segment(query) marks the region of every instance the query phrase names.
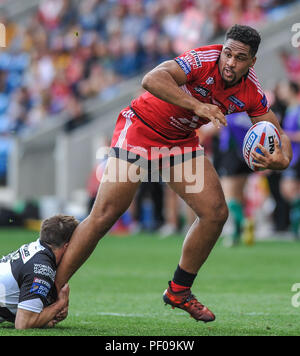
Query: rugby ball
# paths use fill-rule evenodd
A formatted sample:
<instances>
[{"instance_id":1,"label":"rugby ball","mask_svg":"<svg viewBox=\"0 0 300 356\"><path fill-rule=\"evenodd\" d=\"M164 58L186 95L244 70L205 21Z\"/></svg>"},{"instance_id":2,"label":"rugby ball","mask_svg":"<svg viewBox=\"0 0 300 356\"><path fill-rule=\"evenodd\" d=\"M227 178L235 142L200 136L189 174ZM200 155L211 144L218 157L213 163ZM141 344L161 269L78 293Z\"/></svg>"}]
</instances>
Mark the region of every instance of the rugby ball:
<instances>
[{"instance_id":1,"label":"rugby ball","mask_svg":"<svg viewBox=\"0 0 300 356\"><path fill-rule=\"evenodd\" d=\"M255 171L262 170L252 166L255 161L251 155L254 151L262 154L261 150L258 148L258 144L260 144L266 148L270 153L273 153L275 149L275 138L278 142L280 146L281 144L280 135L276 127L271 123L267 121L260 121L251 127L246 134L243 141L243 156L248 166L251 170Z\"/></svg>"}]
</instances>

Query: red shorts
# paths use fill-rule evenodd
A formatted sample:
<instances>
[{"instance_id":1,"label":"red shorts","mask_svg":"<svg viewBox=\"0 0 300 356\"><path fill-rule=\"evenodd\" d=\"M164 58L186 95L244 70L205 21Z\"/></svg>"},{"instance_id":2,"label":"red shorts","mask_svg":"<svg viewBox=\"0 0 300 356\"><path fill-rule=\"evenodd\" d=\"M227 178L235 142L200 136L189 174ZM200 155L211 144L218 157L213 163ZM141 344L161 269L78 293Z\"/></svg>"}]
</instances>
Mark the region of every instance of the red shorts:
<instances>
[{"instance_id":1,"label":"red shorts","mask_svg":"<svg viewBox=\"0 0 300 356\"><path fill-rule=\"evenodd\" d=\"M133 163L160 160L167 158L173 158L169 164L176 164L176 158L179 158L177 162L183 162L182 161L200 154L203 155L204 153L203 147L199 143L199 139L195 132L184 139L170 139L151 128L149 124L145 122L134 113L129 106L121 111L117 120L111 143L111 150L110 156L112 156L126 160Z\"/></svg>"}]
</instances>

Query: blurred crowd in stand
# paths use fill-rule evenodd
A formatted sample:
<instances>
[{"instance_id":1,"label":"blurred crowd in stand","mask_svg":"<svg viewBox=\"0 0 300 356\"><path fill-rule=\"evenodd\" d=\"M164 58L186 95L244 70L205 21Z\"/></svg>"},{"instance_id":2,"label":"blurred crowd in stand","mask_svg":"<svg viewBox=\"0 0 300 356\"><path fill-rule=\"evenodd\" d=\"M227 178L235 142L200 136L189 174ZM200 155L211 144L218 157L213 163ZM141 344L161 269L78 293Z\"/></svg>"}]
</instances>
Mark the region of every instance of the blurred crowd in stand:
<instances>
[{"instance_id":1,"label":"blurred crowd in stand","mask_svg":"<svg viewBox=\"0 0 300 356\"><path fill-rule=\"evenodd\" d=\"M286 14L286 4L293 1L265 0L171 0L84 0L75 2L70 0L41 0L37 9L22 23L12 21L1 12L0 20L6 27L7 47L0 52L0 133L19 133L36 128L52 115L67 111L72 116L73 102L96 96L101 100L112 99L118 92L118 83L147 70L159 63L189 49L204 45L226 31L229 26L235 23L241 23L260 27L266 20ZM292 67L291 60L287 66Z\"/></svg>"}]
</instances>

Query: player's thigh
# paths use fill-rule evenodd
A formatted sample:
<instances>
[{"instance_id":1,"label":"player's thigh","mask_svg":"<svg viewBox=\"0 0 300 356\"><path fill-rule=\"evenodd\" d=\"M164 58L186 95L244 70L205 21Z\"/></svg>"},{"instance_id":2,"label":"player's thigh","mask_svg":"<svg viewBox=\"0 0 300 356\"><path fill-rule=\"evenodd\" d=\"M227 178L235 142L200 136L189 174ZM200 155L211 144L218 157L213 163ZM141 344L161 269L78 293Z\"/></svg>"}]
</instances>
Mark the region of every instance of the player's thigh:
<instances>
[{"instance_id":1,"label":"player's thigh","mask_svg":"<svg viewBox=\"0 0 300 356\"><path fill-rule=\"evenodd\" d=\"M192 163L186 172L183 164L172 167L171 170L170 180L168 183L171 188L191 207L197 216L202 217L206 216L221 221L227 220L228 212L223 191L217 172L207 157L203 156L199 156L192 159ZM196 177L194 183L191 178ZM181 173L182 180L178 179Z\"/></svg>"},{"instance_id":2,"label":"player's thigh","mask_svg":"<svg viewBox=\"0 0 300 356\"><path fill-rule=\"evenodd\" d=\"M111 156L108 160L98 191L97 196L90 215L93 217L110 216L119 216L129 207L140 184L141 178L144 173L139 167L129 162L112 157Z\"/></svg>"}]
</instances>

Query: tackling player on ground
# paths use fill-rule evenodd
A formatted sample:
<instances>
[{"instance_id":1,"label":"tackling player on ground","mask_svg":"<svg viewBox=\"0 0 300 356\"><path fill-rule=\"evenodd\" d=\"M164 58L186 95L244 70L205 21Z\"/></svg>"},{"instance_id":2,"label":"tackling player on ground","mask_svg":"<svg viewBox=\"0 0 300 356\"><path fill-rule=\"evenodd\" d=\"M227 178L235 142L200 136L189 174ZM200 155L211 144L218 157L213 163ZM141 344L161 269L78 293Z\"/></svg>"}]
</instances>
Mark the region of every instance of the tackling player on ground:
<instances>
[{"instance_id":1,"label":"tackling player on ground","mask_svg":"<svg viewBox=\"0 0 300 356\"><path fill-rule=\"evenodd\" d=\"M21 246L18 250L0 259L0 323L4 321L14 322L16 329L38 328L47 326L51 327L66 318L68 311L69 289L68 283L57 293L54 283L56 269L60 262L67 248L70 238L78 223L78 222L73 216L57 215L44 220L42 224L39 239L34 242Z\"/></svg>"},{"instance_id":2,"label":"tackling player on ground","mask_svg":"<svg viewBox=\"0 0 300 356\"><path fill-rule=\"evenodd\" d=\"M193 210L197 217L184 240L181 257L173 278L163 296L164 302L187 311L193 318L207 322L215 319L214 314L206 307L201 304L191 292L191 288L199 270L209 255L221 232L228 215L228 211L218 176L210 161L204 155L194 130L211 121L215 126L226 125L226 113L246 111L254 123L263 120L272 122L280 131L282 146L277 145L273 155L261 148L264 155L256 154L257 167L279 170L287 168L292 157L290 141L280 127L275 116L269 107L253 68L261 38L255 29L245 26L235 25L227 32L224 45L216 45L201 47L187 52L173 60L164 62L148 73L141 83L147 91L121 112L117 121L112 142L112 156L109 158L106 171L121 167L116 174L120 179L116 181L102 180L91 214L78 226L73 235L69 246L58 269L56 281L58 288L62 287L90 255L99 241L109 230L117 219L129 207L140 182L124 180L135 167L135 162L128 153L134 153L144 158L146 162L155 159L151 147L166 147L170 149L176 146L182 153L187 146L191 149L194 173L201 157L203 161L204 188L200 191L188 191L189 181L184 175L179 182L175 174L183 167L183 163L171 167L169 185ZM128 160L120 166L120 160Z\"/></svg>"}]
</instances>

